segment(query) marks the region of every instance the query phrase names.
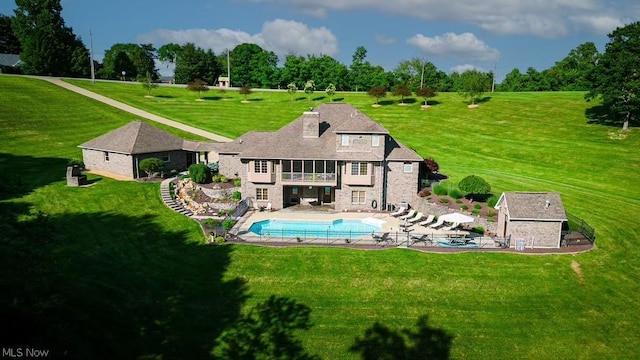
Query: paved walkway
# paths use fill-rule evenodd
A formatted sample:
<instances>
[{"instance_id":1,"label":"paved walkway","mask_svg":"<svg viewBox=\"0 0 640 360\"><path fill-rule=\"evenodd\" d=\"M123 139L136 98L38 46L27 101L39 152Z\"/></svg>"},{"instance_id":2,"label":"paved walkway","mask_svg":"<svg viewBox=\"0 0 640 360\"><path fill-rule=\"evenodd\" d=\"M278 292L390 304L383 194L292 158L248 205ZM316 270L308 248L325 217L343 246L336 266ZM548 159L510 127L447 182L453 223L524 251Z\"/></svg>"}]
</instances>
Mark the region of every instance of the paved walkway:
<instances>
[{"instance_id":1,"label":"paved walkway","mask_svg":"<svg viewBox=\"0 0 640 360\"><path fill-rule=\"evenodd\" d=\"M140 117L160 123L194 134L219 142L229 142L233 140L204 130L203 130L187 125L168 119L159 116L139 109L85 89L65 82L61 78L51 77L42 77L38 76L34 78L42 79L69 90L109 105L120 109Z\"/></svg>"}]
</instances>

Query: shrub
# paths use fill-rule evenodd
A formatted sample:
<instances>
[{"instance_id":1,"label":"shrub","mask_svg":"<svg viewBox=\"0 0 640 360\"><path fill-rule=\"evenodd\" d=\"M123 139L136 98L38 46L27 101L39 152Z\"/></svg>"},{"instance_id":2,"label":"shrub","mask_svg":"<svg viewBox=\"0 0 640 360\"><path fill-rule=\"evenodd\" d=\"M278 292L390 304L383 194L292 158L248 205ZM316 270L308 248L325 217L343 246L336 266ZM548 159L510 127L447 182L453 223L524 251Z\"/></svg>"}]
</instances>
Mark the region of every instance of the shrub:
<instances>
[{"instance_id":1,"label":"shrub","mask_svg":"<svg viewBox=\"0 0 640 360\"><path fill-rule=\"evenodd\" d=\"M211 173L217 173L219 170L219 163L217 162L211 162L207 164L207 167L210 169Z\"/></svg>"},{"instance_id":2,"label":"shrub","mask_svg":"<svg viewBox=\"0 0 640 360\"><path fill-rule=\"evenodd\" d=\"M474 226L471 230L472 232L480 234L484 234L485 230L483 227L479 226L475 227Z\"/></svg>"},{"instance_id":3,"label":"shrub","mask_svg":"<svg viewBox=\"0 0 640 360\"><path fill-rule=\"evenodd\" d=\"M221 174L219 180L221 183L225 183L229 181L229 180L226 176L222 175Z\"/></svg>"},{"instance_id":4,"label":"shrub","mask_svg":"<svg viewBox=\"0 0 640 360\"><path fill-rule=\"evenodd\" d=\"M214 241L215 241L216 244L223 244L225 241L224 237L220 236L217 236Z\"/></svg>"},{"instance_id":5,"label":"shrub","mask_svg":"<svg viewBox=\"0 0 640 360\"><path fill-rule=\"evenodd\" d=\"M233 182L235 184L233 185L237 187L241 186L241 179L239 178L235 178Z\"/></svg>"},{"instance_id":6,"label":"shrub","mask_svg":"<svg viewBox=\"0 0 640 360\"><path fill-rule=\"evenodd\" d=\"M472 212L473 215L478 215L480 213L480 209L473 209Z\"/></svg>"},{"instance_id":7,"label":"shrub","mask_svg":"<svg viewBox=\"0 0 640 360\"><path fill-rule=\"evenodd\" d=\"M492 208L494 208L497 203L499 199L499 197L495 195L493 195L489 197L487 201L487 205Z\"/></svg>"},{"instance_id":8,"label":"shrub","mask_svg":"<svg viewBox=\"0 0 640 360\"><path fill-rule=\"evenodd\" d=\"M455 202L457 204L461 204L462 202L462 200L458 199L456 199Z\"/></svg>"},{"instance_id":9,"label":"shrub","mask_svg":"<svg viewBox=\"0 0 640 360\"><path fill-rule=\"evenodd\" d=\"M140 169L146 172L149 178L152 174L157 172L163 169L164 165L164 161L158 158L150 157L152 158L146 158L141 161L140 160L139 167Z\"/></svg>"},{"instance_id":10,"label":"shrub","mask_svg":"<svg viewBox=\"0 0 640 360\"><path fill-rule=\"evenodd\" d=\"M490 185L486 181L480 177L474 175L470 175L461 180L459 184L458 183L458 188L468 194L468 196L472 199L479 196L484 196L490 193L491 189Z\"/></svg>"},{"instance_id":11,"label":"shrub","mask_svg":"<svg viewBox=\"0 0 640 360\"><path fill-rule=\"evenodd\" d=\"M437 173L439 170L439 164L432 158L425 158L423 161L429 173Z\"/></svg>"},{"instance_id":12,"label":"shrub","mask_svg":"<svg viewBox=\"0 0 640 360\"><path fill-rule=\"evenodd\" d=\"M438 201L441 201L439 202L445 204L449 203L449 199L447 198L442 198Z\"/></svg>"},{"instance_id":13,"label":"shrub","mask_svg":"<svg viewBox=\"0 0 640 360\"><path fill-rule=\"evenodd\" d=\"M220 225L220 223L218 220L214 219L206 219L202 221L202 225L206 227L216 227Z\"/></svg>"},{"instance_id":14,"label":"shrub","mask_svg":"<svg viewBox=\"0 0 640 360\"><path fill-rule=\"evenodd\" d=\"M489 210L486 212L486 216L489 217L493 217L497 215L496 212L492 211L493 210Z\"/></svg>"},{"instance_id":15,"label":"shrub","mask_svg":"<svg viewBox=\"0 0 640 360\"><path fill-rule=\"evenodd\" d=\"M459 199L463 197L464 194L460 190L456 188L453 188L448 191L448 195L453 198L455 199Z\"/></svg>"},{"instance_id":16,"label":"shrub","mask_svg":"<svg viewBox=\"0 0 640 360\"><path fill-rule=\"evenodd\" d=\"M449 194L448 193L448 189L444 185L438 184L433 187L433 191L435 194L440 196Z\"/></svg>"},{"instance_id":17,"label":"shrub","mask_svg":"<svg viewBox=\"0 0 640 360\"><path fill-rule=\"evenodd\" d=\"M474 209L476 209L480 210L482 207L480 204L475 204L474 207Z\"/></svg>"},{"instance_id":18,"label":"shrub","mask_svg":"<svg viewBox=\"0 0 640 360\"><path fill-rule=\"evenodd\" d=\"M421 197L426 197L432 194L431 193L427 188L425 188L423 189L417 194Z\"/></svg>"},{"instance_id":19,"label":"shrub","mask_svg":"<svg viewBox=\"0 0 640 360\"><path fill-rule=\"evenodd\" d=\"M242 197L242 196L240 191L234 191L232 195L232 199L236 201L240 201Z\"/></svg>"},{"instance_id":20,"label":"shrub","mask_svg":"<svg viewBox=\"0 0 640 360\"><path fill-rule=\"evenodd\" d=\"M225 214L226 214L224 210L220 209L217 213L219 217L225 216Z\"/></svg>"},{"instance_id":21,"label":"shrub","mask_svg":"<svg viewBox=\"0 0 640 360\"><path fill-rule=\"evenodd\" d=\"M194 164L188 167L188 171L190 176L193 181L199 184L205 183L209 180L210 176L210 172L208 167L202 163Z\"/></svg>"},{"instance_id":22,"label":"shrub","mask_svg":"<svg viewBox=\"0 0 640 360\"><path fill-rule=\"evenodd\" d=\"M222 224L222 226L225 231L229 231L234 226L235 222L231 219L225 219Z\"/></svg>"},{"instance_id":23,"label":"shrub","mask_svg":"<svg viewBox=\"0 0 640 360\"><path fill-rule=\"evenodd\" d=\"M462 207L461 205L461 210L465 211L468 210L468 206L467 205L463 205Z\"/></svg>"},{"instance_id":24,"label":"shrub","mask_svg":"<svg viewBox=\"0 0 640 360\"><path fill-rule=\"evenodd\" d=\"M218 174L214 174L212 177L212 182L220 182L220 179L222 175Z\"/></svg>"}]
</instances>

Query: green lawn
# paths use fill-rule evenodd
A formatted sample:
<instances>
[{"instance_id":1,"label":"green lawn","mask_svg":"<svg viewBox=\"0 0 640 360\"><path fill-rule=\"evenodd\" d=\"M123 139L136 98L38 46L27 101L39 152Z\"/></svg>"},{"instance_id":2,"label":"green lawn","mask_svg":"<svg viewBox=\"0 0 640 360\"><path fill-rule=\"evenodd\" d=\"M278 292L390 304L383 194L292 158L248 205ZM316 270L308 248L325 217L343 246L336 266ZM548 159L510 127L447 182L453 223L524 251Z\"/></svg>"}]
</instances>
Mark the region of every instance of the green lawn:
<instances>
[{"instance_id":1,"label":"green lawn","mask_svg":"<svg viewBox=\"0 0 640 360\"><path fill-rule=\"evenodd\" d=\"M134 117L37 80L0 75L0 173L2 177L2 215L9 220L0 245L7 259L2 266L2 313L10 315L8 324L27 322L37 331L28 332L38 343L74 346L72 352L97 358L127 358L143 354L163 354L165 358L205 358L216 336L236 318L239 312L273 294L289 297L311 307L314 328L299 335L308 350L326 359L358 359L347 348L376 321L393 329L412 328L419 316L428 315L429 325L454 335L451 351L452 358L635 358L640 351L640 281L637 242L640 230L637 220L640 209L640 134L634 128L624 140L614 139L618 129L586 123L585 110L593 105L584 102L582 93L495 93L477 109L469 110L458 94L439 94L430 110L421 111L417 102L401 108L387 98L381 108L372 108L373 99L363 94L338 94L333 98L354 104L423 156L434 157L454 182L471 173L486 178L496 193L507 190L558 191L568 211L597 228L597 249L580 255L529 256L502 254L428 254L405 250L369 251L316 248L265 248L238 245L215 247L198 245L202 237L195 223L164 208L156 185L92 178L94 185L86 189L66 188L63 176L67 159L80 158L78 144L131 121ZM195 102L197 95L181 88L161 87L148 100L141 85L69 81L142 109L233 138L249 130L274 130L296 118L303 111L327 99L317 92L312 103L300 91L293 102L287 93L255 92L246 105L238 93L209 91L204 102ZM571 262L580 264L581 277L572 270ZM24 181L16 181L16 173L26 177ZM34 215L38 209L48 216Z\"/></svg>"}]
</instances>

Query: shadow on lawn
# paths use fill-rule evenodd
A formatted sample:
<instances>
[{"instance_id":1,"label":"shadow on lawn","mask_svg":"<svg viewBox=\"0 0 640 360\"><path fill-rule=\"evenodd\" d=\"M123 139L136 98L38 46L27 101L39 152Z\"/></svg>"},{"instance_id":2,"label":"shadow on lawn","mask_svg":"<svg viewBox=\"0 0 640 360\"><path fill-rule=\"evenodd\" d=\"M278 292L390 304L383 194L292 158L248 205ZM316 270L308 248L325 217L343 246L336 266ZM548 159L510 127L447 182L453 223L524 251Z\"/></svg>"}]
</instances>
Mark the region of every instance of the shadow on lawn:
<instances>
[{"instance_id":1,"label":"shadow on lawn","mask_svg":"<svg viewBox=\"0 0 640 360\"><path fill-rule=\"evenodd\" d=\"M450 354L450 349L453 336L446 333L444 330L428 326L428 318L425 314L417 320L416 326L417 330L405 329L395 331L377 322L367 329L363 337L358 336L349 350L353 353L358 353L363 360L386 359L448 359Z\"/></svg>"},{"instance_id":2,"label":"shadow on lawn","mask_svg":"<svg viewBox=\"0 0 640 360\"><path fill-rule=\"evenodd\" d=\"M41 187L55 182L64 180L66 175L66 167L68 163L69 159L44 157L20 156L4 153L0 153L0 200L22 197Z\"/></svg>"},{"instance_id":3,"label":"shadow on lawn","mask_svg":"<svg viewBox=\"0 0 640 360\"><path fill-rule=\"evenodd\" d=\"M48 215L36 212L28 221L4 223L3 230L11 236L0 241L0 250L9 258L0 265L3 274L0 310L3 320L0 336L3 348L25 346L52 350L54 357L85 359L93 358L120 359L142 357L172 359L194 359L207 357L216 338L239 316L240 308L246 299L244 282L237 279L223 280L233 247L218 247L185 243L186 232L165 232L153 216L132 217L108 213ZM12 204L7 208L3 207L3 215L24 212L28 204Z\"/></svg>"}]
</instances>

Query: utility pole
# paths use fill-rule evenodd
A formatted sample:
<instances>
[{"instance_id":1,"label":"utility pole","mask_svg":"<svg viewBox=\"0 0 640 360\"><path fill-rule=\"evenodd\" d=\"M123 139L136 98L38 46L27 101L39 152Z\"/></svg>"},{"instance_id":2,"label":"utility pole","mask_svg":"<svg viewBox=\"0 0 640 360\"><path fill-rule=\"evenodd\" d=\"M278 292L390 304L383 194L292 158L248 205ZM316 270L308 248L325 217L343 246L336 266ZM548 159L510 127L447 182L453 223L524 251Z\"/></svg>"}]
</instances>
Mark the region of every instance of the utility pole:
<instances>
[{"instance_id":1,"label":"utility pole","mask_svg":"<svg viewBox=\"0 0 640 360\"><path fill-rule=\"evenodd\" d=\"M93 52L92 37L92 33L90 29L90 63L91 75L92 83L96 84L95 83L95 74L94 61Z\"/></svg>"},{"instance_id":2,"label":"utility pole","mask_svg":"<svg viewBox=\"0 0 640 360\"><path fill-rule=\"evenodd\" d=\"M228 80L228 86L231 87L231 82L230 65L230 50L228 50L227 53L227 62Z\"/></svg>"},{"instance_id":3,"label":"utility pole","mask_svg":"<svg viewBox=\"0 0 640 360\"><path fill-rule=\"evenodd\" d=\"M494 65L494 69L492 83L492 87L491 92L493 93L495 90L495 86L497 74L497 69L498 55L496 55L496 59Z\"/></svg>"},{"instance_id":4,"label":"utility pole","mask_svg":"<svg viewBox=\"0 0 640 360\"><path fill-rule=\"evenodd\" d=\"M423 87L424 72L426 63L423 59L422 63L423 61L421 76L420 89L424 88Z\"/></svg>"}]
</instances>

